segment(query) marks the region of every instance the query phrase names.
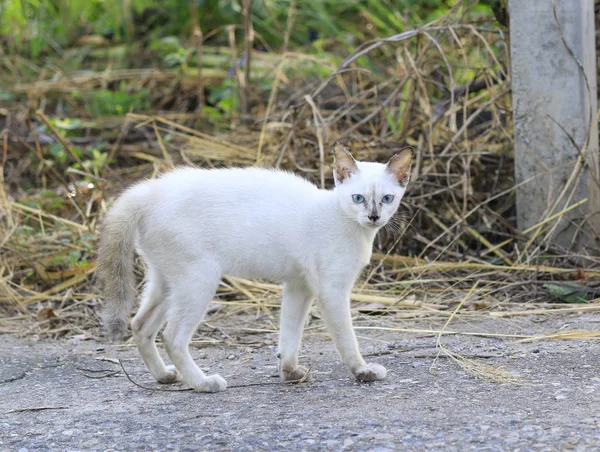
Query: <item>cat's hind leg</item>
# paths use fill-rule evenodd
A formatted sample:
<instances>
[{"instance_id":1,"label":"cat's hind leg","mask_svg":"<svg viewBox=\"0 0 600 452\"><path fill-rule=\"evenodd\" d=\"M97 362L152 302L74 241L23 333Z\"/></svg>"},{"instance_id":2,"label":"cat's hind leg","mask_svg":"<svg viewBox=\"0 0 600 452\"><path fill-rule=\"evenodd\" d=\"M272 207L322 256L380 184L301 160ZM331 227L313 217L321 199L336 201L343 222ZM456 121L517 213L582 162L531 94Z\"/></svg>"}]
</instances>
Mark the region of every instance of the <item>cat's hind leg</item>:
<instances>
[{"instance_id":1,"label":"cat's hind leg","mask_svg":"<svg viewBox=\"0 0 600 452\"><path fill-rule=\"evenodd\" d=\"M147 274L148 279L139 309L131 323L132 330L134 338L141 356L154 378L160 383L172 383L180 380L180 375L174 366L166 366L158 352L155 341L158 332L165 322L166 304L166 294L164 282L161 275L149 267Z\"/></svg>"},{"instance_id":2,"label":"cat's hind leg","mask_svg":"<svg viewBox=\"0 0 600 452\"><path fill-rule=\"evenodd\" d=\"M283 290L283 296L280 317L280 335L278 351L279 365L279 372L281 379L285 382L291 382L309 379L308 370L304 367L298 365L298 356L300 348L303 331L306 321L307 314L314 298L313 294L303 283L295 284L285 283Z\"/></svg>"},{"instance_id":3,"label":"cat's hind leg","mask_svg":"<svg viewBox=\"0 0 600 452\"><path fill-rule=\"evenodd\" d=\"M214 392L223 391L227 385L225 380L217 374L207 376L195 363L189 352L189 343L197 326L202 319L211 300L215 293L221 276L215 264L208 263L188 265L186 273L179 276L174 281L170 281L170 292L168 301L167 324L163 333L163 338L167 352L174 365L182 375L182 379L194 389L201 392Z\"/></svg>"}]
</instances>

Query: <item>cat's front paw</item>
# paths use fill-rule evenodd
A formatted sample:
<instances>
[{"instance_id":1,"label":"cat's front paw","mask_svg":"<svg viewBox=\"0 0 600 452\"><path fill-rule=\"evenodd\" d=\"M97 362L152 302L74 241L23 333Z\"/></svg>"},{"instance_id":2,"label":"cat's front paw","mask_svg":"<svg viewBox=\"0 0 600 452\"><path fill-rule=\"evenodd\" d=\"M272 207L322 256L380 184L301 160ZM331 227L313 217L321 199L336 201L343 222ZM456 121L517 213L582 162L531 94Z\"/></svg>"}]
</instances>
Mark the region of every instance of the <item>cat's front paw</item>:
<instances>
[{"instance_id":1,"label":"cat's front paw","mask_svg":"<svg viewBox=\"0 0 600 452\"><path fill-rule=\"evenodd\" d=\"M359 368L354 374L357 380L364 382L370 382L385 379L387 372L386 368L381 365L374 363L367 363L366 365Z\"/></svg>"},{"instance_id":2,"label":"cat's front paw","mask_svg":"<svg viewBox=\"0 0 600 452\"><path fill-rule=\"evenodd\" d=\"M205 377L195 383L189 385L195 390L199 392L204 392L213 393L223 391L227 388L227 381L217 374Z\"/></svg>"},{"instance_id":3,"label":"cat's front paw","mask_svg":"<svg viewBox=\"0 0 600 452\"><path fill-rule=\"evenodd\" d=\"M280 371L280 376L283 382L292 383L298 383L302 381L306 382L311 380L311 376L309 370L303 366L298 366L294 368L291 368L283 366Z\"/></svg>"},{"instance_id":4,"label":"cat's front paw","mask_svg":"<svg viewBox=\"0 0 600 452\"><path fill-rule=\"evenodd\" d=\"M168 384L177 382L181 380L181 376L178 370L172 365L168 365L170 366L166 366L166 371L161 375L157 377L157 381L162 384Z\"/></svg>"}]
</instances>

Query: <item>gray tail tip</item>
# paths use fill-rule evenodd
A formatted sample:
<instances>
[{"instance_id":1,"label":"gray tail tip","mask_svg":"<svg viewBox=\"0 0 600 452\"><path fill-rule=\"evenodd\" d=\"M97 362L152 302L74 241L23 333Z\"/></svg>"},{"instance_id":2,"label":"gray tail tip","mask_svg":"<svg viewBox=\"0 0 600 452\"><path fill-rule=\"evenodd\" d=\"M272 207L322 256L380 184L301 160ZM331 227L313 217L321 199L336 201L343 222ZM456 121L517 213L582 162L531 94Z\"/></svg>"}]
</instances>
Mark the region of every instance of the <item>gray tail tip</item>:
<instances>
[{"instance_id":1,"label":"gray tail tip","mask_svg":"<svg viewBox=\"0 0 600 452\"><path fill-rule=\"evenodd\" d=\"M108 337L112 341L118 341L124 339L127 334L128 328L128 321L121 319L116 320L112 320L106 321L104 327Z\"/></svg>"}]
</instances>

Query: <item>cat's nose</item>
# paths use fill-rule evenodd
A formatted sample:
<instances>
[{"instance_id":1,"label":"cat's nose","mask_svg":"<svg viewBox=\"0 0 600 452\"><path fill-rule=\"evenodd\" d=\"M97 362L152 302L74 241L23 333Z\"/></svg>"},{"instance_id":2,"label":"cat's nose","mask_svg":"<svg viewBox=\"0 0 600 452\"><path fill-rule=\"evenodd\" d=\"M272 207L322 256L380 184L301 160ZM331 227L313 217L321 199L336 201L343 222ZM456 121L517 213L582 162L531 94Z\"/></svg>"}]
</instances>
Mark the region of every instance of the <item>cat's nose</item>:
<instances>
[{"instance_id":1,"label":"cat's nose","mask_svg":"<svg viewBox=\"0 0 600 452\"><path fill-rule=\"evenodd\" d=\"M380 217L381 216L375 215L369 215L368 218L369 219L374 222L376 222Z\"/></svg>"}]
</instances>

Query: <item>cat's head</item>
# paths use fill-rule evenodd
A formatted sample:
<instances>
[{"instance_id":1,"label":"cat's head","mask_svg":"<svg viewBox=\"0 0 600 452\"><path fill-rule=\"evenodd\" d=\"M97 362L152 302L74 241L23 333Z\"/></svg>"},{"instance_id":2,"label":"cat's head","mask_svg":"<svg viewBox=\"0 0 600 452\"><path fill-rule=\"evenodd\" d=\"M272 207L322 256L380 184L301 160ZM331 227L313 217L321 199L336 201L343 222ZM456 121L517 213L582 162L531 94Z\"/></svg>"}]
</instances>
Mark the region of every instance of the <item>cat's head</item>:
<instances>
[{"instance_id":1,"label":"cat's head","mask_svg":"<svg viewBox=\"0 0 600 452\"><path fill-rule=\"evenodd\" d=\"M355 160L346 146L336 141L333 147L334 161L334 176L337 197L341 207L348 217L355 219L362 226L376 229L385 225L395 213L405 192L410 176L413 153L411 148L406 148L396 154L385 164L373 162L364 162Z\"/></svg>"}]
</instances>

